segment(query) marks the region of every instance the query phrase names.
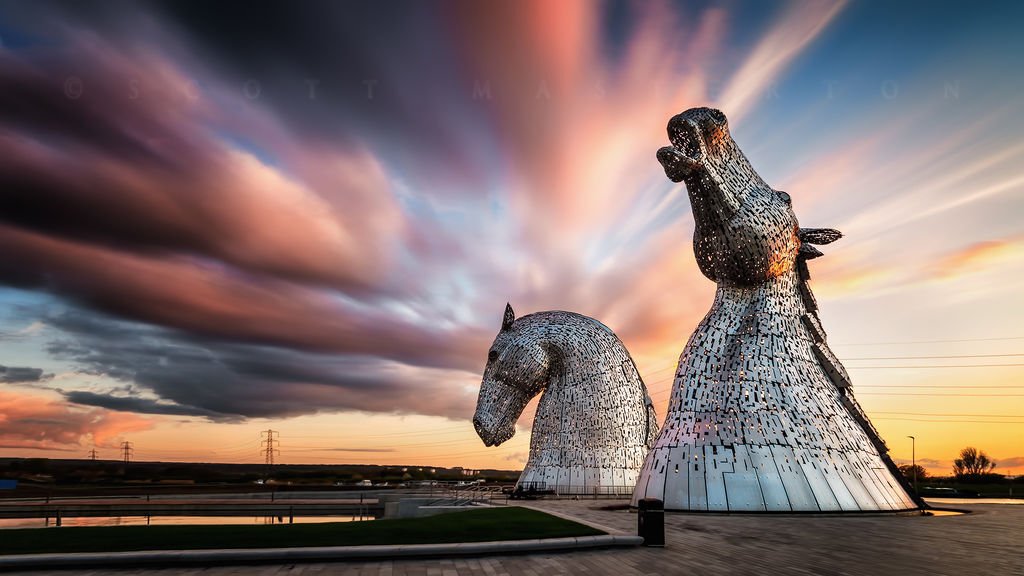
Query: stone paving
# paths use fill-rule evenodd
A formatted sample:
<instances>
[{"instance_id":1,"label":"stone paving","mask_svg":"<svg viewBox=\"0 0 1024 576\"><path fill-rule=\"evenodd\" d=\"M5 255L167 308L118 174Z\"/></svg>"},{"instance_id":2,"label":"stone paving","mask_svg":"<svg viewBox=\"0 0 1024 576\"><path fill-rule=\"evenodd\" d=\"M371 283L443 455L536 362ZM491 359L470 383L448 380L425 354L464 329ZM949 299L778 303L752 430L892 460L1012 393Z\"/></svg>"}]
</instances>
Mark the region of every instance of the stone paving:
<instances>
[{"instance_id":1,"label":"stone paving","mask_svg":"<svg viewBox=\"0 0 1024 576\"><path fill-rule=\"evenodd\" d=\"M952 516L748 516L667 514L667 548L644 548L455 559L228 566L202 568L59 571L31 572L35 574L206 575L305 575L320 574L410 576L520 575L535 576L561 574L608 574L619 575L685 574L916 575L954 574L958 576L1024 574L1024 505L971 504L959 507L973 510L972 514ZM529 505L627 532L635 531L635 513L599 509L610 501L538 501Z\"/></svg>"}]
</instances>

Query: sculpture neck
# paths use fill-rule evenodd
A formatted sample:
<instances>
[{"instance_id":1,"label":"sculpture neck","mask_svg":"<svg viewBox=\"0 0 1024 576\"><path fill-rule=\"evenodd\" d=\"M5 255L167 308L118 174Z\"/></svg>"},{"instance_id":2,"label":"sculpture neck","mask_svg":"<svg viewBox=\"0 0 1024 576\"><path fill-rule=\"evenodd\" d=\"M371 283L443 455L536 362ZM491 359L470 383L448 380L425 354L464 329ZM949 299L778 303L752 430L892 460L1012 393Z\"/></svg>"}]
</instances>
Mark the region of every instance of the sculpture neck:
<instances>
[{"instance_id":1,"label":"sculpture neck","mask_svg":"<svg viewBox=\"0 0 1024 576\"><path fill-rule=\"evenodd\" d=\"M546 348L552 356L552 370L545 388L549 392L569 385L581 393L598 394L609 385L608 379L601 374L611 366L621 364L623 360L629 360L629 355L611 330L594 320L574 314L563 314L554 322L552 316L539 313L523 318L537 323L538 342Z\"/></svg>"},{"instance_id":2,"label":"sculpture neck","mask_svg":"<svg viewBox=\"0 0 1024 576\"><path fill-rule=\"evenodd\" d=\"M716 293L714 307L727 306L738 311L747 311L752 308L777 311L794 310L803 310L799 288L801 282L795 269L780 276L759 284L751 286L743 286L723 283L719 283Z\"/></svg>"},{"instance_id":3,"label":"sculpture neck","mask_svg":"<svg viewBox=\"0 0 1024 576\"><path fill-rule=\"evenodd\" d=\"M635 414L645 415L646 390L628 353L614 334L602 325L590 322L569 325L549 333L544 342L559 354L558 365L552 372L538 405L535 419L533 445L539 446L553 438L586 437L590 443L600 438L602 443L621 436L625 433L616 426L608 426L609 422L627 422L636 418ZM595 410L603 410L603 417L599 419L587 417Z\"/></svg>"}]
</instances>

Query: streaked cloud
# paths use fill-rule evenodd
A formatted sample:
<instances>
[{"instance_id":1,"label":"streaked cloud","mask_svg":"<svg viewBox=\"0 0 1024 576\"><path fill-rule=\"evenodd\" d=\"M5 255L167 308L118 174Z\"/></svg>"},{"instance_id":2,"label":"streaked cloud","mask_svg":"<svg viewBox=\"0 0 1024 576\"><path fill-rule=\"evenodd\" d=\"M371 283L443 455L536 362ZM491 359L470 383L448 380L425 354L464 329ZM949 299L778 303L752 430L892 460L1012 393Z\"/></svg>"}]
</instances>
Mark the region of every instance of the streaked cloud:
<instances>
[{"instance_id":1,"label":"streaked cloud","mask_svg":"<svg viewBox=\"0 0 1024 576\"><path fill-rule=\"evenodd\" d=\"M755 167L777 188L789 190L803 224L841 228L847 235L810 266L825 315L837 311L839 339L877 338L876 325L899 326L952 331L965 322L980 334L1008 334L1024 310L1013 301L999 301L1000 319L985 319L972 305L1014 288L1014 277L991 282L1000 265L1017 266L1021 177L1018 85L1005 74L983 83L970 76L1004 56L973 60L975 37L951 34L947 57L898 49L914 41L909 28L883 57L857 39L873 32L872 6L812 1L745 7L636 3L452 2L439 9L417 1L293 10L271 3L115 3L84 11L44 0L4 12L0 71L0 207L0 283L18 288L9 298L18 320L0 318L0 361L44 381L51 392L11 387L5 394L25 394L36 412L71 419L36 447L77 446L89 425L140 432L145 425L239 431L252 422L286 418L322 431L326 417L402 427L408 418L430 428L469 417L486 352L508 300L520 313L565 308L599 318L623 338L664 411L676 357L713 298L714 286L695 269L687 191L667 181L654 157L670 116L692 105L722 106ZM887 62L900 63L903 87L918 82L941 89L949 74L963 74L963 98L882 99L873 84L870 96L842 98L852 81L883 73ZM766 99L775 82L793 78L816 89L835 75L845 79L838 97L806 103L789 90ZM503 452L473 451L472 430L457 430L460 457L521 460L525 434ZM433 458L436 452L402 448L383 457ZM237 25L237 11L276 30ZM954 279L960 300L942 297Z\"/></svg>"},{"instance_id":2,"label":"streaked cloud","mask_svg":"<svg viewBox=\"0 0 1024 576\"><path fill-rule=\"evenodd\" d=\"M808 2L792 2L745 59L744 63L734 75L715 104L727 112L731 122L739 122L757 104L757 100L766 98L773 82L778 81L780 75L792 59L801 54L805 47L824 31L828 25L842 10L846 2L842 0L823 0Z\"/></svg>"},{"instance_id":3,"label":"streaked cloud","mask_svg":"<svg viewBox=\"0 0 1024 576\"><path fill-rule=\"evenodd\" d=\"M1005 457L996 459L997 466L1003 469L1009 469L1024 468L1024 456L1018 456L1014 457Z\"/></svg>"},{"instance_id":4,"label":"streaked cloud","mask_svg":"<svg viewBox=\"0 0 1024 576\"><path fill-rule=\"evenodd\" d=\"M957 250L942 257L930 267L933 277L942 279L965 275L986 268L997 265L1010 258L1024 256L1024 242L1016 238L979 242Z\"/></svg>"},{"instance_id":5,"label":"streaked cloud","mask_svg":"<svg viewBox=\"0 0 1024 576\"><path fill-rule=\"evenodd\" d=\"M0 391L0 443L10 448L43 449L62 449L92 443L100 446L109 445L123 434L149 429L153 424L147 418L133 414L96 409L84 409L34 393Z\"/></svg>"},{"instance_id":6,"label":"streaked cloud","mask_svg":"<svg viewBox=\"0 0 1024 576\"><path fill-rule=\"evenodd\" d=\"M52 375L46 375L41 368L22 367L6 366L0 365L0 383L5 383L12 384L38 382Z\"/></svg>"}]
</instances>

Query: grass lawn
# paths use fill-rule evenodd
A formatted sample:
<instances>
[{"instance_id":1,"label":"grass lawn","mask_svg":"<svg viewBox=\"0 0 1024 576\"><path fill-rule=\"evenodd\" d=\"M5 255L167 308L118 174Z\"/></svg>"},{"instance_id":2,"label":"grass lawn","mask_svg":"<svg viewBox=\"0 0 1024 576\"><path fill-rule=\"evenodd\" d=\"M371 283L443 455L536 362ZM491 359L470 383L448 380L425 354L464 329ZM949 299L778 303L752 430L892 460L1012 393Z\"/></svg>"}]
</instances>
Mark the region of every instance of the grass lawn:
<instances>
[{"instance_id":1,"label":"grass lawn","mask_svg":"<svg viewBox=\"0 0 1024 576\"><path fill-rule=\"evenodd\" d=\"M211 525L179 526L71 527L3 530L0 534L0 554L150 550L376 545L381 544L416 544L490 541L599 535L603 532L584 525L525 508L511 507L464 511L423 518L334 523L255 526L215 526Z\"/></svg>"}]
</instances>

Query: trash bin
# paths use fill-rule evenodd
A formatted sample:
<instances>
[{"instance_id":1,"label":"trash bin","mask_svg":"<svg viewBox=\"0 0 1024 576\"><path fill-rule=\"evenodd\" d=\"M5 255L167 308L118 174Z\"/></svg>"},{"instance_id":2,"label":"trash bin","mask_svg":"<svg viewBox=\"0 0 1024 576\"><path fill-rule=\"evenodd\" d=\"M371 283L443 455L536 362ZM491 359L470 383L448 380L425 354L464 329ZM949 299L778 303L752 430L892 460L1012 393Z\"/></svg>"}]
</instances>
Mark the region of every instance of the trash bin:
<instances>
[{"instance_id":1,"label":"trash bin","mask_svg":"<svg viewBox=\"0 0 1024 576\"><path fill-rule=\"evenodd\" d=\"M653 547L665 547L664 520L664 509L662 501L654 498L645 498L639 500L637 504L638 508L638 535L644 539L643 545Z\"/></svg>"}]
</instances>

